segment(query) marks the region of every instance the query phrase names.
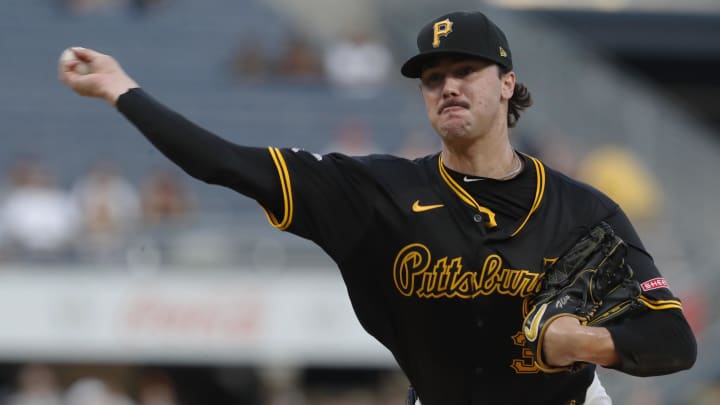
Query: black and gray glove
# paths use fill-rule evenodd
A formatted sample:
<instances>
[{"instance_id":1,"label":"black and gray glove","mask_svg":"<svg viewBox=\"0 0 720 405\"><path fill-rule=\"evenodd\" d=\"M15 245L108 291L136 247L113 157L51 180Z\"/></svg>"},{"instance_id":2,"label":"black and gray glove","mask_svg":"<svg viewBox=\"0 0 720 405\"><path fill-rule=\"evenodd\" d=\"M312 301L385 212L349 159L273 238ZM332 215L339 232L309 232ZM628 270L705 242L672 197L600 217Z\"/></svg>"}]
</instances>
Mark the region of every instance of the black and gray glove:
<instances>
[{"instance_id":1,"label":"black and gray glove","mask_svg":"<svg viewBox=\"0 0 720 405\"><path fill-rule=\"evenodd\" d=\"M577 318L585 326L600 326L616 321L633 310L642 307L639 298L641 291L639 283L633 279L633 270L624 262L628 247L620 238L616 236L608 224L601 222L582 238L563 255L546 271L539 291L530 302L530 310L524 320L523 331L527 342L534 354L534 360L537 367L544 372L552 372L570 371L582 367L581 363L566 367L555 367L545 363L542 351L544 334L548 325L555 319L562 316L571 316Z\"/></svg>"}]
</instances>

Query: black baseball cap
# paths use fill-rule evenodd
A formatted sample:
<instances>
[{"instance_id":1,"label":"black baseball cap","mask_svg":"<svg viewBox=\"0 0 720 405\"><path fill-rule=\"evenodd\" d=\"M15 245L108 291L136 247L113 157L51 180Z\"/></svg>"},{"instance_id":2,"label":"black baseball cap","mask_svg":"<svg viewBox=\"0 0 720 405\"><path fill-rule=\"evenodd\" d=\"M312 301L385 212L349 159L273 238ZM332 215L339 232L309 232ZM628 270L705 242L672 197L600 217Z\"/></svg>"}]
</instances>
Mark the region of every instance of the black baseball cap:
<instances>
[{"instance_id":1,"label":"black baseball cap","mask_svg":"<svg viewBox=\"0 0 720 405\"><path fill-rule=\"evenodd\" d=\"M459 11L450 13L436 18L425 25L419 32L417 36L417 47L420 52L406 61L401 68L401 73L405 76L411 78L420 78L423 67L431 60L439 56L445 56L456 55L474 57L490 60L507 69L512 71L512 58L508 42L505 35L500 28L496 25L484 14L476 11L470 12Z\"/></svg>"}]
</instances>

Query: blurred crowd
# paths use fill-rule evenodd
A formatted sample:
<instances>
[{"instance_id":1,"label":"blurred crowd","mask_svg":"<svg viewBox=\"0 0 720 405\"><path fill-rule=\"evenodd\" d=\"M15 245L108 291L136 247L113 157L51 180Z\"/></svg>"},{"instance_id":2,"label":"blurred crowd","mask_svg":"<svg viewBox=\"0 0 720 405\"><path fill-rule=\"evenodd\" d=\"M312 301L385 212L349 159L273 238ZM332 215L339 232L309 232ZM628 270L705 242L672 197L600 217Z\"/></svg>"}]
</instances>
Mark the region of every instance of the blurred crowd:
<instances>
[{"instance_id":1,"label":"blurred crowd","mask_svg":"<svg viewBox=\"0 0 720 405\"><path fill-rule=\"evenodd\" d=\"M348 33L326 44L317 44L300 32L289 32L280 46L276 44L272 47L257 39L258 35L248 32L237 46L230 59L230 73L238 82L259 82L279 81L313 84L324 83L328 84L341 95L353 98L371 98L377 95L390 78L395 66L393 56L390 49L382 40L363 31Z\"/></svg>"},{"instance_id":2,"label":"blurred crowd","mask_svg":"<svg viewBox=\"0 0 720 405\"><path fill-rule=\"evenodd\" d=\"M80 16L126 12L140 15L154 11L164 5L169 0L56 0L60 9L64 12L73 15Z\"/></svg>"},{"instance_id":3,"label":"blurred crowd","mask_svg":"<svg viewBox=\"0 0 720 405\"><path fill-rule=\"evenodd\" d=\"M130 182L114 164L106 161L98 163L67 187L63 186L50 168L37 158L19 160L8 170L0 197L0 261L34 263L71 262L118 263L123 261L134 236L142 229L188 221L195 207L196 199L177 172L162 167L149 173L136 185Z\"/></svg>"},{"instance_id":4,"label":"blurred crowd","mask_svg":"<svg viewBox=\"0 0 720 405\"><path fill-rule=\"evenodd\" d=\"M70 365L53 365L34 363L27 363L14 368L6 381L0 382L0 403L7 405L203 405L212 404L235 405L398 405L403 403L408 385L404 376L396 370L328 369L300 370L262 370L253 368L217 369L192 369L152 367Z\"/></svg>"}]
</instances>

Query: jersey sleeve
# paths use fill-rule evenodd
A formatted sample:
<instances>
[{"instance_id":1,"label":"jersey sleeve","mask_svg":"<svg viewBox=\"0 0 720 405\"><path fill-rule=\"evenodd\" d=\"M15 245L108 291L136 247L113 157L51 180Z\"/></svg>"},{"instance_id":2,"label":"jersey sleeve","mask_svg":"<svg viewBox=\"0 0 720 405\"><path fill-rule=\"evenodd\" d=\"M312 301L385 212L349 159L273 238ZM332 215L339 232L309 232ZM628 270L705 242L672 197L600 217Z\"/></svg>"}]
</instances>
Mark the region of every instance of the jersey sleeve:
<instances>
[{"instance_id":1,"label":"jersey sleeve","mask_svg":"<svg viewBox=\"0 0 720 405\"><path fill-rule=\"evenodd\" d=\"M271 151L267 148L253 147L239 145L224 139L197 125L154 99L142 90L136 87L120 96L117 103L118 110L164 155L192 177L207 183L228 187L259 202L269 212L280 212L283 208L281 186Z\"/></svg>"},{"instance_id":2,"label":"jersey sleeve","mask_svg":"<svg viewBox=\"0 0 720 405\"><path fill-rule=\"evenodd\" d=\"M673 295L668 284L643 246L637 234L624 213L620 209L606 220L614 230L630 247L625 261L631 266L634 278L640 283L641 291L640 300L644 308L621 322L606 326L612 337L620 362L611 367L632 375L641 376L663 375L690 368L694 364L697 354L697 344L693 333L682 311L681 301Z\"/></svg>"},{"instance_id":3,"label":"jersey sleeve","mask_svg":"<svg viewBox=\"0 0 720 405\"><path fill-rule=\"evenodd\" d=\"M354 241L360 238L371 223L375 210L374 200L378 194L379 188L367 169L367 160L372 158L367 156L365 160L336 153L321 155L297 149L270 148L271 153L282 188L282 216L276 216L268 211L268 220L275 227L314 241L335 259L342 258L345 253L355 245Z\"/></svg>"}]
</instances>

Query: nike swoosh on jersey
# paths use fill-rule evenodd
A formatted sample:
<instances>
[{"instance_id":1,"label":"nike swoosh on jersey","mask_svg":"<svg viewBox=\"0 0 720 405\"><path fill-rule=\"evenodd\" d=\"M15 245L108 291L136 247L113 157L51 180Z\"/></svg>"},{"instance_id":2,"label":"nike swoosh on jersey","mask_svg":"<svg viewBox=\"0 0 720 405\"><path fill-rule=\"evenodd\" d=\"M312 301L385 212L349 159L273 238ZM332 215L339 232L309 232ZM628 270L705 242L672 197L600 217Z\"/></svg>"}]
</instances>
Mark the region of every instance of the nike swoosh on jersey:
<instances>
[{"instance_id":1,"label":"nike swoosh on jersey","mask_svg":"<svg viewBox=\"0 0 720 405\"><path fill-rule=\"evenodd\" d=\"M463 179L464 182L472 182L484 180L483 178L470 178L466 176L464 176Z\"/></svg>"},{"instance_id":2,"label":"nike swoosh on jersey","mask_svg":"<svg viewBox=\"0 0 720 405\"><path fill-rule=\"evenodd\" d=\"M538 329L540 321L547 307L547 302L539 308L530 322L525 322L524 329L524 334L527 340L531 342L536 340L538 336Z\"/></svg>"},{"instance_id":3,"label":"nike swoosh on jersey","mask_svg":"<svg viewBox=\"0 0 720 405\"><path fill-rule=\"evenodd\" d=\"M412 207L412 211L418 213L444 207L444 204L425 205L421 205L418 199L413 203Z\"/></svg>"}]
</instances>

